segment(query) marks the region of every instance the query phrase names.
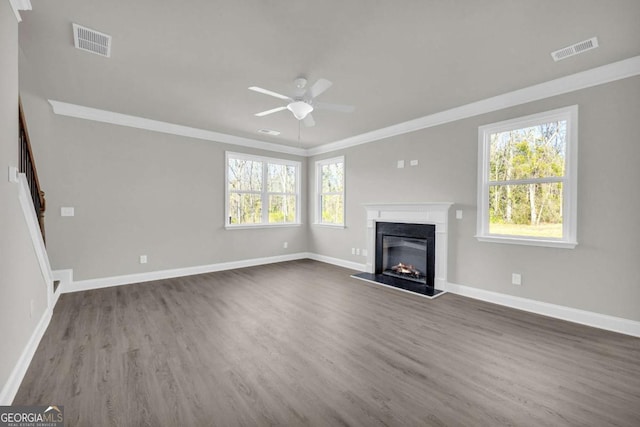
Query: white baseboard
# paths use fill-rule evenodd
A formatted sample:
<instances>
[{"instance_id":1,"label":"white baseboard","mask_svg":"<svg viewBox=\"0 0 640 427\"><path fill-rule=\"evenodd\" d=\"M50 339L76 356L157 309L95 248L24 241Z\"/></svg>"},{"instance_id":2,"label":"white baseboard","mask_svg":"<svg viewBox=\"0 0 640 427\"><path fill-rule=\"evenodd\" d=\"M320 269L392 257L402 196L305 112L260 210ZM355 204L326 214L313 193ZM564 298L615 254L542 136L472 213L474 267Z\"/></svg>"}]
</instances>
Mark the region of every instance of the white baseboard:
<instances>
[{"instance_id":1,"label":"white baseboard","mask_svg":"<svg viewBox=\"0 0 640 427\"><path fill-rule=\"evenodd\" d=\"M54 308L62 292L62 290L65 286L69 286L73 281L73 269L62 269L60 270L56 270L52 271L52 276L54 281L60 281L56 291L54 292L53 299L53 306Z\"/></svg>"},{"instance_id":2,"label":"white baseboard","mask_svg":"<svg viewBox=\"0 0 640 427\"><path fill-rule=\"evenodd\" d=\"M552 304L452 283L446 283L436 288L456 294L530 312L624 334L640 337L640 322L559 305ZM166 270L87 280L65 282L61 281L60 287L61 293L73 292L179 277L267 264L308 258L314 260L358 271L366 271L366 264L341 259L313 253L302 253L293 254L228 262L208 265ZM68 271L66 277L72 277L72 271Z\"/></svg>"},{"instance_id":3,"label":"white baseboard","mask_svg":"<svg viewBox=\"0 0 640 427\"><path fill-rule=\"evenodd\" d=\"M366 263L358 263L341 259L335 258L313 253L307 253L307 258L318 261L330 264L363 272L366 271Z\"/></svg>"},{"instance_id":4,"label":"white baseboard","mask_svg":"<svg viewBox=\"0 0 640 427\"><path fill-rule=\"evenodd\" d=\"M435 288L456 294L538 314L606 330L633 336L640 337L640 322L631 320L549 303L542 302L520 297L504 294L452 283L439 281L440 285ZM353 262L312 253L308 253L308 258L343 267L366 272L366 264L360 264Z\"/></svg>"},{"instance_id":5,"label":"white baseboard","mask_svg":"<svg viewBox=\"0 0 640 427\"><path fill-rule=\"evenodd\" d=\"M61 282L60 287L62 293L67 293L131 284L193 275L248 267L273 263L289 261L308 258L308 253L297 253L291 254L235 261L206 265L173 269L101 278L76 281L65 283Z\"/></svg>"},{"instance_id":6,"label":"white baseboard","mask_svg":"<svg viewBox=\"0 0 640 427\"><path fill-rule=\"evenodd\" d=\"M529 299L451 283L447 283L444 289L452 293L517 309L547 316L580 324L633 336L640 337L640 322L622 318L554 304Z\"/></svg>"},{"instance_id":7,"label":"white baseboard","mask_svg":"<svg viewBox=\"0 0 640 427\"><path fill-rule=\"evenodd\" d=\"M43 314L12 371L0 392L0 406L7 406L11 405L26 373L34 355L51 319L52 313L52 308L47 308Z\"/></svg>"}]
</instances>

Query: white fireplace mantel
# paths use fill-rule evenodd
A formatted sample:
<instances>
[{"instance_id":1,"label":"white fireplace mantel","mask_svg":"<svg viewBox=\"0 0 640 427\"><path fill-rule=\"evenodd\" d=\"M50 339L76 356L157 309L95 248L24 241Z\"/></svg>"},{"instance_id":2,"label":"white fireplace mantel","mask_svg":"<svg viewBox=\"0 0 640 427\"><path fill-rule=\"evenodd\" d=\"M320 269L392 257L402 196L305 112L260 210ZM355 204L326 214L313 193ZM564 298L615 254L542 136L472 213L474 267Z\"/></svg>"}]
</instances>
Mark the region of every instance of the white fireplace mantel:
<instances>
[{"instance_id":1,"label":"white fireplace mantel","mask_svg":"<svg viewBox=\"0 0 640 427\"><path fill-rule=\"evenodd\" d=\"M436 289L444 290L447 279L448 213L453 203L449 202L434 203L426 202L417 202L415 203L380 203L364 204L367 214L367 272L373 274L375 269L375 252L376 222L394 222L424 224L432 224L436 226L435 273L434 285Z\"/></svg>"}]
</instances>

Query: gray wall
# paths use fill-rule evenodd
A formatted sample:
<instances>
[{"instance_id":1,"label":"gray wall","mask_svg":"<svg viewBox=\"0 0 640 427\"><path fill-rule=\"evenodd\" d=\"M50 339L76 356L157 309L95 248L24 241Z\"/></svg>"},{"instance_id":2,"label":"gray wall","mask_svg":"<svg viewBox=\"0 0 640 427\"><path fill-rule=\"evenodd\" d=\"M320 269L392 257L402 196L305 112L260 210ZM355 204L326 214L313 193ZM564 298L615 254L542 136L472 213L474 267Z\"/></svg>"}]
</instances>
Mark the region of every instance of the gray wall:
<instances>
[{"instance_id":1,"label":"gray wall","mask_svg":"<svg viewBox=\"0 0 640 427\"><path fill-rule=\"evenodd\" d=\"M329 229L312 225L309 238L310 252L361 263L366 262L364 257L351 255L351 247L366 248L365 202L452 202L448 276L449 282L531 299L640 321L640 196L640 139L638 129L640 114L640 76L512 108L314 157L309 159L309 182L313 184L315 160L345 154L347 191L345 229ZM477 242L475 238L478 137L478 126L574 104L579 104L579 134L578 247L572 250ZM511 285L511 272L522 273L523 286ZM407 160L405 169L396 169L396 162L401 159ZM463 220L455 220L455 209L463 209ZM420 166L410 167L407 162L418 158ZM310 213L314 208L314 200L310 197Z\"/></svg>"},{"instance_id":2,"label":"gray wall","mask_svg":"<svg viewBox=\"0 0 640 427\"><path fill-rule=\"evenodd\" d=\"M22 210L18 201L18 184L8 183L8 166L18 166L18 24L8 1L0 1L0 206L0 387L4 387L12 371L35 329L46 310L47 296L46 284L41 275ZM3 406L11 402L0 401Z\"/></svg>"},{"instance_id":3,"label":"gray wall","mask_svg":"<svg viewBox=\"0 0 640 427\"><path fill-rule=\"evenodd\" d=\"M307 248L307 226L250 230L224 230L224 189L225 150L298 160L302 163L302 188L306 188L306 158L258 150L55 115L44 98L39 96L37 81L29 72L29 66L22 56L21 72L25 78L21 81L21 92L26 115L31 123L30 130L39 167L40 178L47 193L49 213L46 218L49 257L53 269L73 269L74 280L108 277L130 274L305 252ZM75 207L75 217L60 217L61 206ZM148 264L139 264L139 255L148 255ZM306 199L302 198L302 219L306 218ZM286 240L288 249L282 248Z\"/></svg>"}]
</instances>

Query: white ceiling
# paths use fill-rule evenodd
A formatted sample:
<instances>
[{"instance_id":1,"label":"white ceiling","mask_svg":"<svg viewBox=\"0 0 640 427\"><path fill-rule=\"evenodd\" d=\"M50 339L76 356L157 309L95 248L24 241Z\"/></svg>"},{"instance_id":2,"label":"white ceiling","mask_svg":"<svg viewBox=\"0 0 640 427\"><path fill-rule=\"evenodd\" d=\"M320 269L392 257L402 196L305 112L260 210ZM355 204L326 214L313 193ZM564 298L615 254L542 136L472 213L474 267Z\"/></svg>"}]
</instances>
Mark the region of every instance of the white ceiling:
<instances>
[{"instance_id":1,"label":"white ceiling","mask_svg":"<svg viewBox=\"0 0 640 427\"><path fill-rule=\"evenodd\" d=\"M252 139L304 148L333 142L610 63L640 55L640 0L299 0L293 1L277 0L126 0L32 0L33 10L21 12L20 46L30 68L37 70L42 98L55 100ZM252 114L282 105L281 100L246 90L253 85L292 95L294 79L302 74L312 82L323 76L335 84L319 97L320 101L355 105L356 111L350 114L314 110L315 128L302 128L298 142L298 122L287 110L260 118ZM111 58L105 58L73 48L72 22L113 36ZM597 35L601 47L559 62L553 62L550 52ZM256 132L263 127L283 132L276 138Z\"/></svg>"}]
</instances>

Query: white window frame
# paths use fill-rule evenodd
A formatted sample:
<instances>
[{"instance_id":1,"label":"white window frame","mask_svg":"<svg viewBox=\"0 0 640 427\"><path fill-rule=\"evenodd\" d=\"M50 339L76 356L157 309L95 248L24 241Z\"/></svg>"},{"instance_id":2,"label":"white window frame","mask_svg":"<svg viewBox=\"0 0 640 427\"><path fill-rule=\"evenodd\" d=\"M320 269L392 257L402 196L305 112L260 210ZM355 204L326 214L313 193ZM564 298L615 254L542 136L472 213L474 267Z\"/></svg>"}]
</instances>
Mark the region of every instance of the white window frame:
<instances>
[{"instance_id":1,"label":"white window frame","mask_svg":"<svg viewBox=\"0 0 640 427\"><path fill-rule=\"evenodd\" d=\"M226 229L269 228L301 226L301 162L291 160L226 151L225 156L225 209L224 220ZM253 224L231 224L229 217L229 199L230 195L229 186L229 159L236 159L260 162L264 164L274 164L292 166L296 167L296 217L294 222L280 223L269 223L269 195L289 195L292 193L279 193L269 192L267 183L268 175L268 168L263 166L262 177L263 186L260 193L262 206L262 222Z\"/></svg>"},{"instance_id":2,"label":"white window frame","mask_svg":"<svg viewBox=\"0 0 640 427\"><path fill-rule=\"evenodd\" d=\"M477 233L475 237L482 242L489 242L574 249L577 244L577 188L578 132L578 105L566 107L501 122L486 125L479 127L479 135L477 213ZM546 182L561 182L563 186L563 238L558 239L527 236L499 235L489 233L489 187L490 135L494 133L524 128L560 120L567 120L567 128L565 162L565 175L561 177L510 181L516 184L528 184Z\"/></svg>"},{"instance_id":3,"label":"white window frame","mask_svg":"<svg viewBox=\"0 0 640 427\"><path fill-rule=\"evenodd\" d=\"M314 225L324 226L328 227L345 228L346 220L346 171L345 156L340 156L316 161L315 169L316 177L315 218ZM321 170L323 166L335 163L343 163L343 192L326 193L322 193L322 174ZM343 202L343 223L333 223L323 222L322 217L322 195L341 195Z\"/></svg>"}]
</instances>

